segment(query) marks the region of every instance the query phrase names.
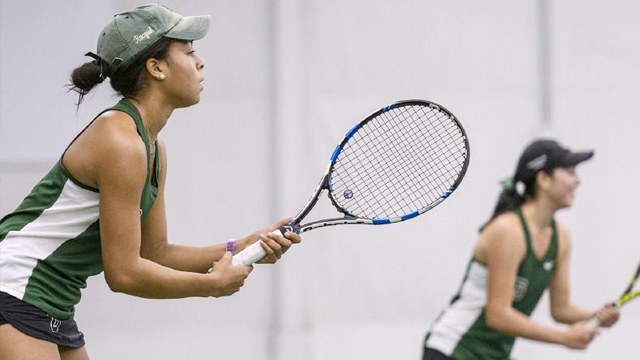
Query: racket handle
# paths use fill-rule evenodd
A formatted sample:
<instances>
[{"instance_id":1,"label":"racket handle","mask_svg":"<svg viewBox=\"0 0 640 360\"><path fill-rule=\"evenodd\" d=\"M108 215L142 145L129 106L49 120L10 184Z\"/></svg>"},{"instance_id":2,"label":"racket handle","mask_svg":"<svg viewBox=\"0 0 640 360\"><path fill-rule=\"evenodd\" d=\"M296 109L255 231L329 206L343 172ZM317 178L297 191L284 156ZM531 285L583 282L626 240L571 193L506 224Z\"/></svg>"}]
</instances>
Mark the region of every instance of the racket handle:
<instances>
[{"instance_id":1,"label":"racket handle","mask_svg":"<svg viewBox=\"0 0 640 360\"><path fill-rule=\"evenodd\" d=\"M588 320L588 321L586 325L587 329L591 330L595 330L600 327L601 324L599 320L596 316L595 316Z\"/></svg>"},{"instance_id":2,"label":"racket handle","mask_svg":"<svg viewBox=\"0 0 640 360\"><path fill-rule=\"evenodd\" d=\"M265 250L261 247L261 241L257 241L237 254L233 256L232 263L235 266L249 266L263 258L267 254ZM282 235L282 231L276 229L273 233L278 235Z\"/></svg>"}]
</instances>

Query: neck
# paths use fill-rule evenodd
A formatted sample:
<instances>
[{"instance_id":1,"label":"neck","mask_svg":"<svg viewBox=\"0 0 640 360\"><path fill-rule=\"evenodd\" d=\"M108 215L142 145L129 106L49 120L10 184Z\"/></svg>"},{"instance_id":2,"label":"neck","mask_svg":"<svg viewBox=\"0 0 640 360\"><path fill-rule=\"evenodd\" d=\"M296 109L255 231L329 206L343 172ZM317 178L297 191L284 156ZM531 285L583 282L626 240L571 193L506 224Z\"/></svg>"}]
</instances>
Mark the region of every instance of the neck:
<instances>
[{"instance_id":1,"label":"neck","mask_svg":"<svg viewBox=\"0 0 640 360\"><path fill-rule=\"evenodd\" d=\"M173 107L167 106L165 102L159 100L151 96L145 96L138 94L140 95L126 97L136 108L142 120L142 122L147 132L147 136L150 143L155 143L159 133L166 124L174 109Z\"/></svg>"},{"instance_id":2,"label":"neck","mask_svg":"<svg viewBox=\"0 0 640 360\"><path fill-rule=\"evenodd\" d=\"M532 199L523 204L521 208L524 215L530 227L534 227L538 229L543 229L549 226L557 209L556 209L549 204L544 201L540 199Z\"/></svg>"},{"instance_id":3,"label":"neck","mask_svg":"<svg viewBox=\"0 0 640 360\"><path fill-rule=\"evenodd\" d=\"M530 225L528 226L534 226L539 229L543 229L551 225L551 221L557 210L557 209L552 206L546 202L542 199L533 199L526 202L522 207L522 212Z\"/></svg>"}]
</instances>

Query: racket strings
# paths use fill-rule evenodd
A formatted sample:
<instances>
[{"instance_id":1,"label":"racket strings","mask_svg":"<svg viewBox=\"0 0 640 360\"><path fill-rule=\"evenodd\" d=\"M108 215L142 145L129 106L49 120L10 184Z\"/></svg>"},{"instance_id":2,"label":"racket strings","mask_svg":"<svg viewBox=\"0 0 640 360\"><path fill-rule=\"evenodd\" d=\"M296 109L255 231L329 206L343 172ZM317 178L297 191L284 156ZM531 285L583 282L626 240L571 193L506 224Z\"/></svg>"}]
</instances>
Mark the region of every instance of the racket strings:
<instances>
[{"instance_id":1,"label":"racket strings","mask_svg":"<svg viewBox=\"0 0 640 360\"><path fill-rule=\"evenodd\" d=\"M390 168L389 157L381 158L383 161L382 163L383 167L373 169L377 172L375 178L383 180L387 180L387 174L382 174L377 170L381 169ZM382 149L384 152L397 151L397 147L394 143L390 141L390 138L386 138L383 143ZM388 201L398 196L398 193L393 191L393 187L387 194L382 194L387 196L382 200ZM411 159L408 157L406 163L411 167L412 163ZM368 207L371 207L375 205L370 202L366 202ZM385 132L389 132L385 125L382 129ZM400 142L399 144L406 147L406 142ZM415 141L415 139L409 139L409 141ZM365 150L369 151L368 146Z\"/></svg>"},{"instance_id":2,"label":"racket strings","mask_svg":"<svg viewBox=\"0 0 640 360\"><path fill-rule=\"evenodd\" d=\"M412 104L390 109L363 123L361 127L345 144L333 167L331 178L331 191L333 199L348 213L355 216L369 218L395 218L418 211L425 211L439 202L455 183L463 170L468 153L464 133L452 116L436 107Z\"/></svg>"}]
</instances>

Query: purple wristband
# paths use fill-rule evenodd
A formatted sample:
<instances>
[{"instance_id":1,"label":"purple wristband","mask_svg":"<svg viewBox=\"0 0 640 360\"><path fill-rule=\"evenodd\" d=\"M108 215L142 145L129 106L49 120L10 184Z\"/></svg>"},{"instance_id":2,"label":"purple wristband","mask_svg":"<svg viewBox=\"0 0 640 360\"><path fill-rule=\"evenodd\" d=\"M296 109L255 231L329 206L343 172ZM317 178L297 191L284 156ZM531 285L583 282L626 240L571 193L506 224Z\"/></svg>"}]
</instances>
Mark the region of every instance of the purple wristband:
<instances>
[{"instance_id":1,"label":"purple wristband","mask_svg":"<svg viewBox=\"0 0 640 360\"><path fill-rule=\"evenodd\" d=\"M230 252L233 254L235 254L235 250L236 240L234 239L230 239L226 244L226 251Z\"/></svg>"}]
</instances>

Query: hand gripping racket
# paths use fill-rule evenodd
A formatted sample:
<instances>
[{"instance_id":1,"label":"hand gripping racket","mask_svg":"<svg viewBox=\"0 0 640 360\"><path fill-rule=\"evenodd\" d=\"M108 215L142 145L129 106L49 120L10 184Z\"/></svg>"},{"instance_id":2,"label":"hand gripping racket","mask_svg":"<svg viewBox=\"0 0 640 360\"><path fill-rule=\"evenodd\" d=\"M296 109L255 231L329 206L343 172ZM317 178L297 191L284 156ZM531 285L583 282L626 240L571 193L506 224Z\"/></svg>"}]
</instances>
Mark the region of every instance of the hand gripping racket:
<instances>
[{"instance_id":1,"label":"hand gripping racket","mask_svg":"<svg viewBox=\"0 0 640 360\"><path fill-rule=\"evenodd\" d=\"M632 300L640 295L640 289L636 288L636 283L640 275L640 265L639 265L630 283L624 292L613 305L618 308L620 308L625 305ZM596 329L601 325L599 319L595 317L591 318L587 324L587 327L591 329Z\"/></svg>"},{"instance_id":2,"label":"hand gripping racket","mask_svg":"<svg viewBox=\"0 0 640 360\"><path fill-rule=\"evenodd\" d=\"M453 114L440 105L425 100L407 100L394 103L376 111L349 130L331 156L329 164L315 192L304 207L288 225L280 229L280 234L290 230L299 233L326 226L350 224L380 225L401 222L415 217L435 207L451 195L461 182L469 165L470 153L468 138L461 124ZM342 216L302 223L325 190L332 204ZM259 260L267 254L257 241L233 257L233 264L247 266Z\"/></svg>"}]
</instances>

